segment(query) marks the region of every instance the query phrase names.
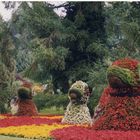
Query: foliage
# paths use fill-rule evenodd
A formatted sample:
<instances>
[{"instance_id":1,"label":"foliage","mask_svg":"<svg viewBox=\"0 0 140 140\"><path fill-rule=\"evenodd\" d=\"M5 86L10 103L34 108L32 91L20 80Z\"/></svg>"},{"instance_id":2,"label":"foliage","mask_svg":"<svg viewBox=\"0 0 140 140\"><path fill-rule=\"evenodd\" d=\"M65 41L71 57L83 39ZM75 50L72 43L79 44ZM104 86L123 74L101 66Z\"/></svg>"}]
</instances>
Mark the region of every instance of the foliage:
<instances>
[{"instance_id":1,"label":"foliage","mask_svg":"<svg viewBox=\"0 0 140 140\"><path fill-rule=\"evenodd\" d=\"M31 29L25 21L23 17L24 11L26 9L28 9L28 4L20 2L21 4L15 12L13 13L12 18L9 22L8 20L9 24L10 32L11 32L13 41L14 44L16 49L15 50L15 54L14 56L16 60L16 66L17 72L21 72L25 69L29 67L33 62L33 58L31 49L28 46L29 43L32 38L33 34Z\"/></svg>"},{"instance_id":2,"label":"foliage","mask_svg":"<svg viewBox=\"0 0 140 140\"><path fill-rule=\"evenodd\" d=\"M82 80L88 83L91 87L95 88L94 92L97 97L92 96L93 104L97 104L98 99L101 93L102 87L107 84L106 77L106 71L108 66L115 60L120 58L129 57L140 59L139 52L140 54L140 47L139 49L140 41L140 3L138 2L67 2L56 7L65 9L66 13L65 17L58 16L54 11L54 6L51 5L45 2L21 2L19 7L13 14L12 18L6 26L9 26L13 41L16 48L16 53L13 54L16 60L17 72L21 72L25 76L39 82L50 81L56 94L59 88L63 93L67 93L71 83L77 80ZM0 24L0 39L3 34L4 30L2 21ZM38 105L42 108L47 106L43 105Z\"/></svg>"},{"instance_id":3,"label":"foliage","mask_svg":"<svg viewBox=\"0 0 140 140\"><path fill-rule=\"evenodd\" d=\"M34 79L35 80L50 80L50 77L52 77L52 75L54 80L54 74L58 71L63 71L65 68L65 57L67 56L68 50L62 45L61 40L63 40L64 35L62 34L63 30L63 27L60 19L58 16L46 3L42 2L33 2L31 8L26 2L21 4L19 9L21 9L25 11L19 13L19 17L22 17L22 24L17 24L20 26L23 24L25 24L26 29L30 29L28 30L33 34L27 33L27 36L31 35L31 39L27 40L29 43L25 45L28 47L28 50L31 50L31 54L33 57L30 67L25 67L27 68L27 72L25 72L25 75ZM32 72L33 73L35 74L33 76Z\"/></svg>"},{"instance_id":4,"label":"foliage","mask_svg":"<svg viewBox=\"0 0 140 140\"><path fill-rule=\"evenodd\" d=\"M107 84L106 76L106 72L107 68L108 65L105 63L97 62L99 63L95 63L93 69L89 70L88 73L88 83L91 87L95 87L100 85Z\"/></svg>"},{"instance_id":5,"label":"foliage","mask_svg":"<svg viewBox=\"0 0 140 140\"><path fill-rule=\"evenodd\" d=\"M94 66L94 62L96 62L99 58L102 62L103 55L102 54L106 55L105 49L106 51L106 49L103 44L105 37L104 39L101 37L105 36L104 27L103 28L104 20L104 16L102 12L103 4L102 6L103 3L86 3L76 3L70 2L65 8L67 13L63 23L64 23L65 28L67 33L71 32L70 33L66 40L65 45L69 50L69 54L66 59L66 72L69 78L71 79L71 75L73 80L74 81L80 78L82 80L86 80L88 69L92 69ZM100 11L96 9L100 7ZM92 22L92 21L96 19L96 22ZM97 26L100 25L100 27ZM86 10L89 9L91 10Z\"/></svg>"},{"instance_id":6,"label":"foliage","mask_svg":"<svg viewBox=\"0 0 140 140\"><path fill-rule=\"evenodd\" d=\"M14 93L13 84L15 72L15 62L13 58L12 57L14 47L12 43L8 29L5 25L1 18L0 21L0 113L2 113L6 112L6 108L5 106L8 101L8 98Z\"/></svg>"},{"instance_id":7,"label":"foliage","mask_svg":"<svg viewBox=\"0 0 140 140\"><path fill-rule=\"evenodd\" d=\"M61 88L63 92L67 92L69 85L69 80L75 81L79 78L88 81L84 78L88 74L85 69L87 64L91 69L93 66L93 62L99 59L102 61L102 54L106 55L106 49L103 44L105 40L105 36L104 21L105 19L103 13L102 14L103 3L98 3L98 1L95 5L92 3L73 3L69 2L64 8L66 9L67 13L66 17L62 19L54 12L52 7L47 4L43 2L39 3L37 2L33 2L31 7L24 1L20 6L18 11L19 15L14 17L22 19L16 23L15 21L18 31L20 26L24 25L24 28L21 28L21 30L24 29L22 32L28 29L27 36L32 36L30 41L26 40L30 44L26 45L30 48L27 50L32 50L33 60L30 68L28 68L26 73L30 78L30 76L36 80L39 80L39 76L45 79L52 76L52 81L55 89ZM72 7L73 13L69 13ZM91 21L96 19L96 23ZM32 35L30 35L30 31L32 31ZM78 75L77 70L80 72ZM81 73L79 70L81 68ZM31 74L34 72L34 75ZM90 9L89 11L86 9ZM100 8L100 10L97 9Z\"/></svg>"},{"instance_id":8,"label":"foliage","mask_svg":"<svg viewBox=\"0 0 140 140\"><path fill-rule=\"evenodd\" d=\"M49 114L53 115L54 113L54 115L59 114L57 115L61 114L60 115L64 114L64 109L65 108L61 107L52 106L48 108L44 108L41 110L40 111L41 114Z\"/></svg>"},{"instance_id":9,"label":"foliage","mask_svg":"<svg viewBox=\"0 0 140 140\"><path fill-rule=\"evenodd\" d=\"M139 3L135 2L130 3L128 2L117 2L113 3L110 3L110 6L106 7L105 10L107 19L106 20L106 28L108 44L111 47L113 47L111 51L110 49L110 57L114 59L116 59L126 57L138 58L139 60L139 56L138 55L140 50L139 49L140 39L139 35L140 27L139 25L140 21L138 17L139 17L139 8L138 10Z\"/></svg>"},{"instance_id":10,"label":"foliage","mask_svg":"<svg viewBox=\"0 0 140 140\"><path fill-rule=\"evenodd\" d=\"M56 95L58 94L54 95L49 95L39 94L35 96L34 99L36 105L39 110L43 109L44 108L48 108L54 106L59 107L57 108L61 107L66 108L67 105L69 101L68 100L68 99L67 95Z\"/></svg>"},{"instance_id":11,"label":"foliage","mask_svg":"<svg viewBox=\"0 0 140 140\"><path fill-rule=\"evenodd\" d=\"M106 86L106 84L102 84L100 85L96 85L93 89L92 93L89 99L88 105L91 116L93 116L94 112L94 109L98 104L100 97L101 96L103 91Z\"/></svg>"}]
</instances>

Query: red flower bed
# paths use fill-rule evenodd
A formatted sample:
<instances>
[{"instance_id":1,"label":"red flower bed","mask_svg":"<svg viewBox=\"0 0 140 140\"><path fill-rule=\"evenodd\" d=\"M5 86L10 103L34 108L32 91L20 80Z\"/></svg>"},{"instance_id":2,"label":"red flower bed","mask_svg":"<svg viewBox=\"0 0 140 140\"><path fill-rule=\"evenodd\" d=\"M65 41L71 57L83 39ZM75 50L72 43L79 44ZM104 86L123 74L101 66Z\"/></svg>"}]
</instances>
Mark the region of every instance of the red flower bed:
<instances>
[{"instance_id":1,"label":"red flower bed","mask_svg":"<svg viewBox=\"0 0 140 140\"><path fill-rule=\"evenodd\" d=\"M51 137L55 139L56 140L139 140L140 138L140 131L115 131L103 130L97 131L92 129L88 127L80 126L74 126L61 124L60 121L62 116L52 116L54 115L46 116L42 116L42 115L35 117L19 117L8 115L1 115L0 124L0 133L6 135L13 135L17 137L23 136L29 138L36 138L40 139L41 137L46 139Z\"/></svg>"},{"instance_id":2,"label":"red flower bed","mask_svg":"<svg viewBox=\"0 0 140 140\"><path fill-rule=\"evenodd\" d=\"M101 131L97 131L82 127L73 126L71 127L59 129L52 131L51 135L57 140L140 140L140 131L111 131L107 130Z\"/></svg>"},{"instance_id":3,"label":"red flower bed","mask_svg":"<svg viewBox=\"0 0 140 140\"><path fill-rule=\"evenodd\" d=\"M48 124L50 125L54 123L55 123L59 124L61 121L61 119L54 119L44 118L34 117L36 118L32 117L12 117L10 118L5 118L0 120L0 127L16 126L29 125L35 124L36 125L44 124Z\"/></svg>"}]
</instances>

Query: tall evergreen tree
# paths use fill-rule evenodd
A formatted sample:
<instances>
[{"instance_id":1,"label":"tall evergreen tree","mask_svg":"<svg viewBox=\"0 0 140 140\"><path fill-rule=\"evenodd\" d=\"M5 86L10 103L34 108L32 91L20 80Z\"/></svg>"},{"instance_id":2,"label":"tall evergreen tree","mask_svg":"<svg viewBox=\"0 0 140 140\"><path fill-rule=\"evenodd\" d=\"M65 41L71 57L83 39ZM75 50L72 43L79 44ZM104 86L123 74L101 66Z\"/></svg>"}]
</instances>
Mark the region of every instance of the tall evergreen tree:
<instances>
[{"instance_id":1,"label":"tall evergreen tree","mask_svg":"<svg viewBox=\"0 0 140 140\"><path fill-rule=\"evenodd\" d=\"M69 81L74 81L80 79L87 80L88 70L93 67L94 63L97 61L102 61L104 54L105 56L106 50L104 44L106 41L106 35L104 27L105 18L103 13L103 9L104 3L98 2L94 2L88 3L84 2L69 2L65 5L63 5L66 10L66 17L61 18L53 11L53 7L48 4L44 2L38 3L40 2L33 2L31 8L26 2L21 4L21 8L24 10L19 17L22 17L22 24L18 24L20 28L22 25L26 25L32 33L32 40L27 46L31 48L34 57L34 61L30 68L27 72L29 77L29 75L40 80L44 80L51 76L52 81L54 85L55 89L60 88L65 93L69 87Z\"/></svg>"},{"instance_id":2,"label":"tall evergreen tree","mask_svg":"<svg viewBox=\"0 0 140 140\"><path fill-rule=\"evenodd\" d=\"M139 54L140 50L139 49L140 39L139 35L140 29L140 22L139 18L140 16L139 11L140 13L139 7L138 9L139 5L137 2L116 2L112 3L109 3L110 6L106 6L105 10L106 14L106 23L107 41L107 45L111 47L116 48L111 50L110 51L110 57L116 59L123 57L128 57L139 58Z\"/></svg>"},{"instance_id":3,"label":"tall evergreen tree","mask_svg":"<svg viewBox=\"0 0 140 140\"><path fill-rule=\"evenodd\" d=\"M63 47L62 41L64 37L63 33L62 35L63 30L63 26L59 17L47 3L43 2L33 2L31 7L29 6L27 2L23 2L20 6L17 12L19 16L15 16L17 20L14 23L14 15L13 18L13 25L15 25L14 29L16 29L18 34L19 32L23 38L25 31L25 29L28 30L26 37L29 37L29 39L24 39L24 43L23 40L22 39L18 39L18 41L22 44L23 41L24 46L23 45L20 47L24 48L25 47L28 51L30 50L32 54L31 54L33 57L33 61L29 68L27 68L26 75L36 80L41 81L47 80L49 79L53 81L54 84L55 82L55 75L56 71L60 71L60 72L65 69L65 58L67 54L68 50L68 49ZM19 43L15 43L17 44L18 49L19 47ZM21 20L18 19L23 19ZM20 32L21 29L21 34Z\"/></svg>"},{"instance_id":4,"label":"tall evergreen tree","mask_svg":"<svg viewBox=\"0 0 140 140\"><path fill-rule=\"evenodd\" d=\"M86 80L87 74L88 69L92 68L95 62L99 60L100 61L102 61L103 55L105 55L106 51L104 44L106 41L106 35L104 26L105 20L104 14L103 13L103 9L104 3L100 2L70 2L69 4L65 6L66 12L66 16L64 19L63 23L65 27L66 33L67 31L68 36L66 39L65 46L70 49L69 50L69 54L67 58L66 59L66 70L70 78L72 75L72 79L75 80L79 79Z\"/></svg>"},{"instance_id":5,"label":"tall evergreen tree","mask_svg":"<svg viewBox=\"0 0 140 140\"><path fill-rule=\"evenodd\" d=\"M13 94L14 94L13 84L15 76L15 62L13 58L13 51L14 47L12 42L10 32L9 34L9 29L7 29L6 25L2 20L2 18L0 18L0 113L4 113L6 110L4 105L7 104L8 100L9 97Z\"/></svg>"},{"instance_id":6,"label":"tall evergreen tree","mask_svg":"<svg viewBox=\"0 0 140 140\"><path fill-rule=\"evenodd\" d=\"M65 36L64 40L62 40L62 42L63 46L69 50L67 57L66 55L65 64L65 69L62 71L55 71L54 76L54 83L55 87L62 87L63 92L67 92L68 87L69 89L69 84L73 81L81 79L87 81L87 80L89 69L92 69L96 61L102 61L104 55L108 54L107 53L105 46L106 39L106 35L104 26L105 22L105 17L103 13L103 9L104 3L100 2L68 2L68 3L64 5L64 7L66 11L66 15L62 20L64 31L62 32Z\"/></svg>"}]
</instances>

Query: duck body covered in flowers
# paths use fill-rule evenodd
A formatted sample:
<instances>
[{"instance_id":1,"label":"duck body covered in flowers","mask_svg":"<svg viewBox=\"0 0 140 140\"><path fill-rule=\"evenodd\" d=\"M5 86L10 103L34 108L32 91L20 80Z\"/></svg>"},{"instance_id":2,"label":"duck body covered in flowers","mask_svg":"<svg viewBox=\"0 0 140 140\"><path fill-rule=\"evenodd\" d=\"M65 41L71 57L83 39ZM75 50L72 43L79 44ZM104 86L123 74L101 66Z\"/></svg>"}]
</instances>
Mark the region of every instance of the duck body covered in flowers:
<instances>
[{"instance_id":1,"label":"duck body covered in flowers","mask_svg":"<svg viewBox=\"0 0 140 140\"><path fill-rule=\"evenodd\" d=\"M87 104L89 96L89 90L88 86L85 82L81 81L76 81L71 87L69 90L69 93L68 93L70 101L68 105L63 119L62 118L62 123L73 124L91 124L92 122L88 107L87 108Z\"/></svg>"},{"instance_id":2,"label":"duck body covered in flowers","mask_svg":"<svg viewBox=\"0 0 140 140\"><path fill-rule=\"evenodd\" d=\"M125 58L126 59L121 59L116 61L108 68L107 73L107 77L109 85L106 89L105 88L101 97L98 105L95 111L95 113L93 121L94 122L92 128L98 130L121 130L125 131L130 130L140 130L140 81L139 83L140 77L140 63L136 60Z\"/></svg>"},{"instance_id":3,"label":"duck body covered in flowers","mask_svg":"<svg viewBox=\"0 0 140 140\"><path fill-rule=\"evenodd\" d=\"M18 89L18 96L14 102L13 104L11 101L11 105L13 105L12 108L12 109L15 108L17 108L13 110L16 110L11 114L18 116L33 116L38 115L38 112L36 107L32 100L32 95L31 90L25 87L22 87Z\"/></svg>"}]
</instances>

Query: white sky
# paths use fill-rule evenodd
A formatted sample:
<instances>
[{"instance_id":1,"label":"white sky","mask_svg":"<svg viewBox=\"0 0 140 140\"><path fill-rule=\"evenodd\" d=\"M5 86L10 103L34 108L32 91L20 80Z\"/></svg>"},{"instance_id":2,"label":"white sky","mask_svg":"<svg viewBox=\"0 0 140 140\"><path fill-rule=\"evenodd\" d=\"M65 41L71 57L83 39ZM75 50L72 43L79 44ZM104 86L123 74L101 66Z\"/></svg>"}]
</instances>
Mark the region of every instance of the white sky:
<instances>
[{"instance_id":1,"label":"white sky","mask_svg":"<svg viewBox=\"0 0 140 140\"><path fill-rule=\"evenodd\" d=\"M17 9L18 5L17 3L16 6L14 9L8 10L4 8L4 3L3 5L2 1L0 1L0 14L3 18L6 22L7 21L11 18L12 14L12 12L13 12ZM61 11L65 9L64 8L60 8L58 9L53 10L58 14L58 15L63 16L66 14ZM49 2L49 3L57 5L64 3L64 1L62 2L63 1L59 2L58 1L56 2Z\"/></svg>"},{"instance_id":2,"label":"white sky","mask_svg":"<svg viewBox=\"0 0 140 140\"><path fill-rule=\"evenodd\" d=\"M11 16L13 10L7 10L4 8L4 4L0 1L0 14L3 18L4 20L8 20L12 17Z\"/></svg>"}]
</instances>

